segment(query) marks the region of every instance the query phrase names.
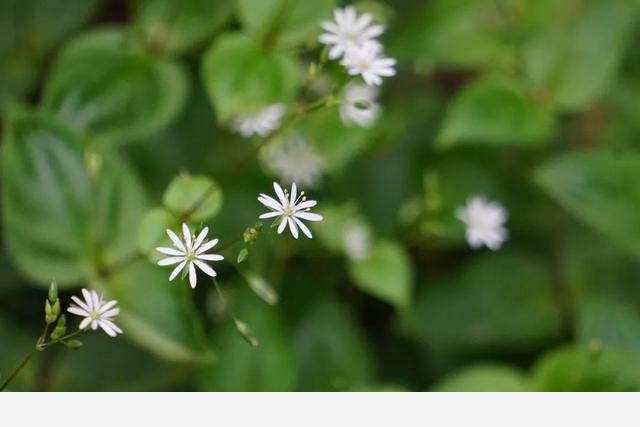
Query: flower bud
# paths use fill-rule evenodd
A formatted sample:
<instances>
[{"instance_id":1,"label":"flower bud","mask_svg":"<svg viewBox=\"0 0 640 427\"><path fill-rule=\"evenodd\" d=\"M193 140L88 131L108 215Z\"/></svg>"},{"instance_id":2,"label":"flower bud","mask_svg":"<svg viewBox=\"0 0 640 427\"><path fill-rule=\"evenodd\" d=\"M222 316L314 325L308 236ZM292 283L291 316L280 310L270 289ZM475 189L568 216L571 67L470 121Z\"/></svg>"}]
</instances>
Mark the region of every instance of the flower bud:
<instances>
[{"instance_id":1,"label":"flower bud","mask_svg":"<svg viewBox=\"0 0 640 427\"><path fill-rule=\"evenodd\" d=\"M66 326L66 318L64 314L62 314L59 318L54 329L51 334L51 339L55 340L61 337L65 334L67 329Z\"/></svg>"},{"instance_id":2,"label":"flower bud","mask_svg":"<svg viewBox=\"0 0 640 427\"><path fill-rule=\"evenodd\" d=\"M257 241L258 235L258 231L254 228L248 228L244 231L243 238L244 243L249 244L253 244Z\"/></svg>"},{"instance_id":3,"label":"flower bud","mask_svg":"<svg viewBox=\"0 0 640 427\"><path fill-rule=\"evenodd\" d=\"M81 341L77 340L71 340L64 342L64 344L67 348L74 350L74 349L78 349L83 346L83 343Z\"/></svg>"},{"instance_id":4,"label":"flower bud","mask_svg":"<svg viewBox=\"0 0 640 427\"><path fill-rule=\"evenodd\" d=\"M48 293L48 298L51 303L55 303L58 299L58 289L56 281L55 280L51 282Z\"/></svg>"},{"instance_id":5,"label":"flower bud","mask_svg":"<svg viewBox=\"0 0 640 427\"><path fill-rule=\"evenodd\" d=\"M257 347L259 344L259 342L253 331L251 329L247 324L237 319L234 319L235 325L238 332L247 343L252 347Z\"/></svg>"},{"instance_id":6,"label":"flower bud","mask_svg":"<svg viewBox=\"0 0 640 427\"><path fill-rule=\"evenodd\" d=\"M246 260L249 254L248 250L245 248L243 248L238 254L237 259L237 263L239 264Z\"/></svg>"},{"instance_id":7,"label":"flower bud","mask_svg":"<svg viewBox=\"0 0 640 427\"><path fill-rule=\"evenodd\" d=\"M51 324L55 322L58 317L60 313L60 302L56 299L55 303L51 304L47 299L45 305L45 320L46 324Z\"/></svg>"}]
</instances>

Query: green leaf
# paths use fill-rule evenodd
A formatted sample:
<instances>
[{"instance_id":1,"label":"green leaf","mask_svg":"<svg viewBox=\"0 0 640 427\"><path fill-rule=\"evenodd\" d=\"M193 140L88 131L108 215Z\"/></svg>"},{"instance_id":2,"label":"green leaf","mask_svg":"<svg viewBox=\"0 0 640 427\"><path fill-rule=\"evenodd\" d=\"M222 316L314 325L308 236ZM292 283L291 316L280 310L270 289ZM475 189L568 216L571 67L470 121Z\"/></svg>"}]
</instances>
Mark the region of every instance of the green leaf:
<instances>
[{"instance_id":1,"label":"green leaf","mask_svg":"<svg viewBox=\"0 0 640 427\"><path fill-rule=\"evenodd\" d=\"M548 96L560 110L574 110L586 107L604 95L613 82L618 68L623 56L625 44L630 38L635 20L638 15L638 3L633 1L611 2L596 0L586 0L577 5L570 2L558 2L551 0L545 2L548 10L544 24L525 46L523 52L525 72L534 87Z\"/></svg>"},{"instance_id":2,"label":"green leaf","mask_svg":"<svg viewBox=\"0 0 640 427\"><path fill-rule=\"evenodd\" d=\"M349 266L349 273L355 284L363 291L391 304L398 309L406 308L410 302L412 289L412 282L413 278L411 261L405 249L396 242L387 241L375 244L368 258L362 261L352 261Z\"/></svg>"},{"instance_id":3,"label":"green leaf","mask_svg":"<svg viewBox=\"0 0 640 427\"><path fill-rule=\"evenodd\" d=\"M352 203L349 202L338 205L332 205L324 202L317 212L323 216L323 221L317 223L314 228L315 234L323 245L333 252L344 253L344 247L345 233L348 227L355 225L357 226L368 227L363 217L358 211L357 207Z\"/></svg>"},{"instance_id":4,"label":"green leaf","mask_svg":"<svg viewBox=\"0 0 640 427\"><path fill-rule=\"evenodd\" d=\"M522 351L538 347L559 336L561 329L561 316L553 295L551 278L548 272L548 268L532 257L504 251L480 256L462 267L453 276L425 287L417 300L413 330L422 343L444 353L455 352L460 353L478 351L501 350Z\"/></svg>"},{"instance_id":5,"label":"green leaf","mask_svg":"<svg viewBox=\"0 0 640 427\"><path fill-rule=\"evenodd\" d=\"M219 362L198 374L200 389L207 391L291 391L295 385L296 372L291 345L277 312L257 299L246 287L238 287L242 290L231 302L235 315L243 322L250 325L260 343L257 347L250 346L239 336L235 326L231 319L226 319L224 328L216 341L220 350Z\"/></svg>"},{"instance_id":6,"label":"green leaf","mask_svg":"<svg viewBox=\"0 0 640 427\"><path fill-rule=\"evenodd\" d=\"M331 12L336 2L335 0L314 0L312 8L306 0L237 0L236 4L239 17L245 31L257 41L267 46L277 45L281 47L290 47L305 41L314 41L321 31L320 25L323 20L331 18Z\"/></svg>"},{"instance_id":7,"label":"green leaf","mask_svg":"<svg viewBox=\"0 0 640 427\"><path fill-rule=\"evenodd\" d=\"M166 230L176 226L176 220L174 216L162 208L154 208L146 213L141 222L138 231L138 247L141 252L148 255L154 254L156 247L160 246L161 242L168 241ZM171 246L171 244L166 246Z\"/></svg>"},{"instance_id":8,"label":"green leaf","mask_svg":"<svg viewBox=\"0 0 640 427\"><path fill-rule=\"evenodd\" d=\"M189 299L192 297L192 292L188 285L179 281L171 284L168 279L169 271L144 260L134 263L112 276L108 284L110 295L119 302L121 312L117 320L124 332L123 337L131 340L166 361L182 363L211 363L214 359L214 355L204 347L201 328Z\"/></svg>"},{"instance_id":9,"label":"green leaf","mask_svg":"<svg viewBox=\"0 0 640 427\"><path fill-rule=\"evenodd\" d=\"M230 33L219 37L204 56L202 64L202 78L220 122L226 122L234 116L262 109L270 104L281 102L287 103L293 99L299 84L299 69L294 59L288 55L264 50L254 42L242 34Z\"/></svg>"},{"instance_id":10,"label":"green leaf","mask_svg":"<svg viewBox=\"0 0 640 427\"><path fill-rule=\"evenodd\" d=\"M615 244L640 257L640 217L637 213L637 208L640 204L640 155L634 152L614 152L594 150L588 152L568 153L549 161L538 169L535 176L537 183L555 200L570 213L588 226L610 238Z\"/></svg>"},{"instance_id":11,"label":"green leaf","mask_svg":"<svg viewBox=\"0 0 640 427\"><path fill-rule=\"evenodd\" d=\"M552 114L534 101L517 82L495 77L478 80L466 87L457 95L448 111L438 137L438 144L442 147L449 147L454 145L474 143L492 145L516 145L523 146L544 144L550 136L553 124Z\"/></svg>"},{"instance_id":12,"label":"green leaf","mask_svg":"<svg viewBox=\"0 0 640 427\"><path fill-rule=\"evenodd\" d=\"M43 107L55 113L59 119L74 128L86 132L100 143L110 145L143 139L167 127L179 114L186 100L187 84L185 72L177 65L128 47L125 43L125 32L117 29L105 29L89 33L70 43L61 53L45 88Z\"/></svg>"},{"instance_id":13,"label":"green leaf","mask_svg":"<svg viewBox=\"0 0 640 427\"><path fill-rule=\"evenodd\" d=\"M223 26L231 15L233 4L233 0L221 0L217 1L203 0L138 0L133 3L134 28L139 33L147 46L171 53L176 54L189 50L208 40L219 29Z\"/></svg>"},{"instance_id":14,"label":"green leaf","mask_svg":"<svg viewBox=\"0 0 640 427\"><path fill-rule=\"evenodd\" d=\"M5 233L11 256L19 269L25 276L46 287L54 277L63 287L88 278L95 270L127 258L136 250L130 236L136 232L139 219L144 208L144 194L136 179L122 161L112 156L104 157L84 152L85 141L44 114L15 110L9 116L3 151L3 206Z\"/></svg>"},{"instance_id":15,"label":"green leaf","mask_svg":"<svg viewBox=\"0 0 640 427\"><path fill-rule=\"evenodd\" d=\"M217 215L222 206L223 198L223 193L219 186L211 179L205 176L199 175L194 175L182 174L174 178L163 195L163 202L166 208L174 214L178 218L188 214L191 221L196 222L207 220Z\"/></svg>"},{"instance_id":16,"label":"green leaf","mask_svg":"<svg viewBox=\"0 0 640 427\"><path fill-rule=\"evenodd\" d=\"M322 301L307 313L305 317L295 330L295 347L299 369L299 377L298 390L305 391L336 391L357 388L370 384L373 374L373 366L370 351L362 333L347 308L329 301Z\"/></svg>"},{"instance_id":17,"label":"green leaf","mask_svg":"<svg viewBox=\"0 0 640 427\"><path fill-rule=\"evenodd\" d=\"M565 347L551 352L547 354L537 362L533 369L533 383L536 391L545 391L554 392L565 391L569 392L640 391L640 373L637 368L637 354L624 353L611 351L595 352L577 347Z\"/></svg>"},{"instance_id":18,"label":"green leaf","mask_svg":"<svg viewBox=\"0 0 640 427\"><path fill-rule=\"evenodd\" d=\"M43 63L48 53L73 32L77 30L91 19L101 2L100 0L5 0L0 3L0 112L11 102L22 97L34 89L38 82L38 78L44 68Z\"/></svg>"},{"instance_id":19,"label":"green leaf","mask_svg":"<svg viewBox=\"0 0 640 427\"><path fill-rule=\"evenodd\" d=\"M595 295L583 298L579 303L579 308L577 338L579 342L585 345L608 349L640 352L640 316L633 305L628 302L610 295Z\"/></svg>"},{"instance_id":20,"label":"green leaf","mask_svg":"<svg viewBox=\"0 0 640 427\"><path fill-rule=\"evenodd\" d=\"M522 373L512 367L499 365L485 364L480 364L461 369L446 377L432 388L432 391L441 392L517 392L526 391L526 380Z\"/></svg>"}]
</instances>

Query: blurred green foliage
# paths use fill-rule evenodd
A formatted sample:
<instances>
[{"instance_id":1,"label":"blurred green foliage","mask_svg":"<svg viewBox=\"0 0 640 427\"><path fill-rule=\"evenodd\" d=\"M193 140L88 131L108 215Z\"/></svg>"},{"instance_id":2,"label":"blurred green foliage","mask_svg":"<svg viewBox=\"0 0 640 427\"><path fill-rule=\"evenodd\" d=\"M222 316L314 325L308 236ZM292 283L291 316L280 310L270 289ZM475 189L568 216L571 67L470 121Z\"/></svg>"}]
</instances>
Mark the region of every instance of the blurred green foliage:
<instances>
[{"instance_id":1,"label":"blurred green foliage","mask_svg":"<svg viewBox=\"0 0 640 427\"><path fill-rule=\"evenodd\" d=\"M313 241L260 235L255 245L246 244L243 264L235 263L241 246L224 250L226 261L215 266L227 301L222 301L210 282L201 281L195 291L157 266L153 247L170 244L163 230L176 227L188 213L194 226L208 226L223 244L239 239L262 211L255 196L270 191L273 176L251 142L230 131L232 118L279 101L292 110L345 80L338 63L327 62L317 85L307 86L309 66L323 54L316 40L338 0L0 0L0 63L2 251L0 257L0 381L32 347L41 327L42 303L50 280L57 279L63 303L78 287L90 286L120 301L122 336L116 339L92 333L79 351L56 349L38 355L9 388L13 390L202 390L213 391L367 390L502 391L640 391L640 109L640 56L635 42L640 34L640 1L629 0L407 0L355 2L360 11L371 11L388 28L382 38L387 54L399 60L397 76L385 80L381 94L382 116L368 129L342 125L336 106L296 119L273 143L302 134L327 162L321 187L306 190L326 219L313 225ZM508 209L510 238L501 252L470 251L454 211L475 193L499 201ZM344 232L354 224L370 233L372 251L366 260L353 259L344 248ZM241 339L227 314L230 310L253 330L260 344L254 348ZM189 209L206 188L213 188L192 213Z\"/></svg>"}]
</instances>

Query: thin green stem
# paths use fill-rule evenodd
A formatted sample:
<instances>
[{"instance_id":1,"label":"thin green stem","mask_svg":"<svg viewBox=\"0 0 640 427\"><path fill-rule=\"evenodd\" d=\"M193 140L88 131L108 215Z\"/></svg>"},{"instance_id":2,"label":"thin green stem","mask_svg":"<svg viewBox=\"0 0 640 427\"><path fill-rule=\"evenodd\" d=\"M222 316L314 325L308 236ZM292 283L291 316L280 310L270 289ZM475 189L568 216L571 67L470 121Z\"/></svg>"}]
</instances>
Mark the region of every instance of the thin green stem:
<instances>
[{"instance_id":1,"label":"thin green stem","mask_svg":"<svg viewBox=\"0 0 640 427\"><path fill-rule=\"evenodd\" d=\"M31 350L27 355L22 361L12 372L6 380L0 386L0 392L4 391L6 388L12 381L28 363L32 357L36 350L36 349Z\"/></svg>"},{"instance_id":2,"label":"thin green stem","mask_svg":"<svg viewBox=\"0 0 640 427\"><path fill-rule=\"evenodd\" d=\"M71 333L63 336L57 339L47 342L44 343L42 348L44 349L51 345L56 343L63 342L85 331L83 330L78 330L76 331Z\"/></svg>"}]
</instances>

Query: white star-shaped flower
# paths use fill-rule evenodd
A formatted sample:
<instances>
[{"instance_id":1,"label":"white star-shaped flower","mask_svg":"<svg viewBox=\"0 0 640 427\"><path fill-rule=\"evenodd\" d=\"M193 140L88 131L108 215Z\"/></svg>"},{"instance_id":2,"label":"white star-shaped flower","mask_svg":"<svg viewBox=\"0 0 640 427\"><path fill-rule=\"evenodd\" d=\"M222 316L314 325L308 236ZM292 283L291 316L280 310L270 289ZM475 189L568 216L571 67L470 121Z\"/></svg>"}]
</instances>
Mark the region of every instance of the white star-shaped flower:
<instances>
[{"instance_id":1,"label":"white star-shaped flower","mask_svg":"<svg viewBox=\"0 0 640 427\"><path fill-rule=\"evenodd\" d=\"M323 21L322 26L325 31L319 38L320 42L331 47L327 56L332 60L337 59L344 55L349 48L359 48L368 43L379 43L374 39L383 33L385 28L381 25L372 25L373 18L371 14L367 13L358 16L354 7L350 6L343 9L338 8L333 11L334 21Z\"/></svg>"},{"instance_id":2,"label":"white star-shaped flower","mask_svg":"<svg viewBox=\"0 0 640 427\"><path fill-rule=\"evenodd\" d=\"M261 137L265 137L269 135L279 128L286 109L283 104L273 104L255 113L242 115L236 117L232 124L233 129L246 138L256 135Z\"/></svg>"},{"instance_id":3,"label":"white star-shaped flower","mask_svg":"<svg viewBox=\"0 0 640 427\"><path fill-rule=\"evenodd\" d=\"M361 84L349 84L343 92L340 110L340 115L344 124L349 125L354 123L362 127L370 127L380 114L380 106L375 102L378 94L378 88Z\"/></svg>"},{"instance_id":4,"label":"white star-shaped flower","mask_svg":"<svg viewBox=\"0 0 640 427\"><path fill-rule=\"evenodd\" d=\"M466 239L468 243L472 248L477 249L484 245L492 250L498 250L508 238L508 230L503 226L507 219L507 212L498 202L488 202L484 197L478 196L474 196L469 199L464 207L459 208L456 212L457 218L464 222L466 226Z\"/></svg>"},{"instance_id":5,"label":"white star-shaped flower","mask_svg":"<svg viewBox=\"0 0 640 427\"><path fill-rule=\"evenodd\" d=\"M114 337L124 332L112 321L120 312L120 308L116 307L117 301L113 300L109 301L104 301L101 295L92 290L82 289L82 293L84 297L84 301L75 296L71 297L76 305L69 305L68 312L85 318L79 324L79 329L83 330L90 327L94 331L99 327L110 336Z\"/></svg>"},{"instance_id":6,"label":"white star-shaped flower","mask_svg":"<svg viewBox=\"0 0 640 427\"><path fill-rule=\"evenodd\" d=\"M385 57L383 56L379 45L372 43L367 43L358 48L348 48L341 63L347 70L350 75L361 75L367 85L374 86L382 84L382 77L387 77L395 75L395 71L396 59Z\"/></svg>"},{"instance_id":7,"label":"white star-shaped flower","mask_svg":"<svg viewBox=\"0 0 640 427\"><path fill-rule=\"evenodd\" d=\"M313 146L307 140L297 135L292 138L287 140L280 146L272 146L265 156L265 162L268 168L282 181L287 184L298 183L305 187L316 187L320 181L326 165L325 158L317 152Z\"/></svg>"},{"instance_id":8,"label":"white star-shaped flower","mask_svg":"<svg viewBox=\"0 0 640 427\"><path fill-rule=\"evenodd\" d=\"M217 273L205 261L220 261L224 259L223 255L215 254L207 254L206 252L217 245L219 239L214 239L204 243L208 233L208 227L203 228L197 237L191 234L189 227L182 223L183 239L180 239L171 229L165 230L175 246L174 248L162 247L155 248L157 251L170 256L159 261L158 265L163 266L179 264L173 269L168 280L172 281L183 269L187 269L191 287L195 288L197 284L196 266L206 274L212 277L216 277Z\"/></svg>"},{"instance_id":9,"label":"white star-shaped flower","mask_svg":"<svg viewBox=\"0 0 640 427\"><path fill-rule=\"evenodd\" d=\"M274 181L273 186L279 201L265 194L261 193L257 200L273 211L258 216L261 219L273 218L277 217L280 222L277 231L280 235L288 225L293 237L297 239L299 234L298 228L309 238L313 238L309 228L301 221L320 221L324 218L321 215L310 212L310 208L314 207L318 203L314 200L307 200L303 190L298 196L296 184L292 184L290 196L286 190L283 190L279 184Z\"/></svg>"}]
</instances>

